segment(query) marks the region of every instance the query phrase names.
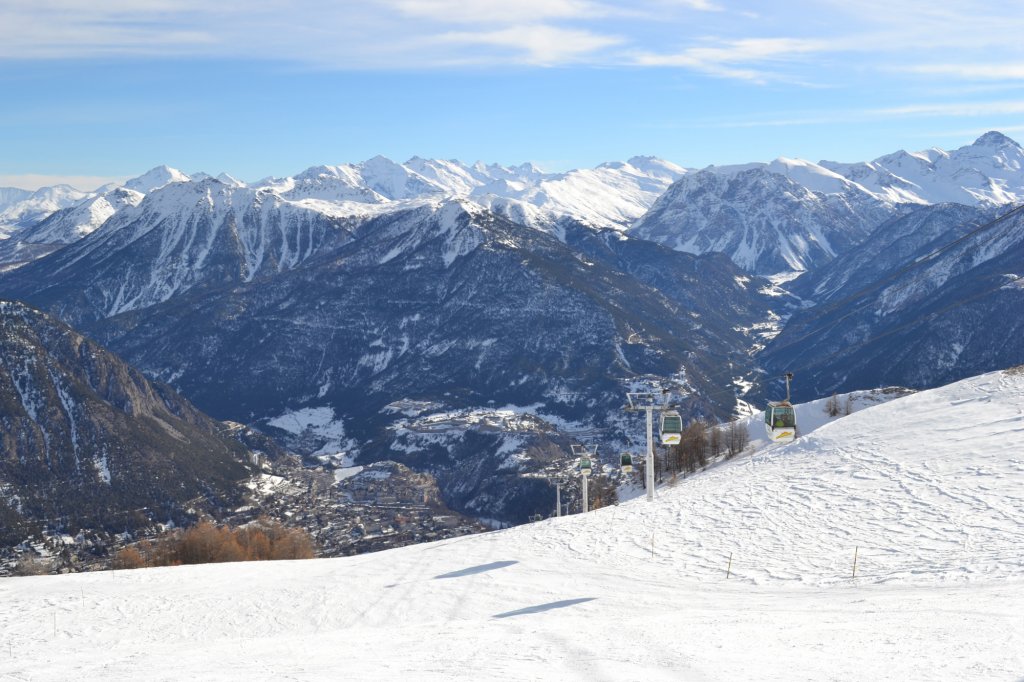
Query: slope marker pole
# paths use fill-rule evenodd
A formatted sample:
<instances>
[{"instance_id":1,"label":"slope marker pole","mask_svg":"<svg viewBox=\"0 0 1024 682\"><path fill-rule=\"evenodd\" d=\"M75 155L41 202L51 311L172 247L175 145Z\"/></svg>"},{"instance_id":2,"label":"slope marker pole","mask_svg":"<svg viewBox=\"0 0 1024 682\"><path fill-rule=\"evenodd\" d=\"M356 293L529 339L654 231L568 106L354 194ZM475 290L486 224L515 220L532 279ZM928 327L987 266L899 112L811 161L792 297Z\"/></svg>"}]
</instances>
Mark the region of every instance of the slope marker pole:
<instances>
[{"instance_id":1,"label":"slope marker pole","mask_svg":"<svg viewBox=\"0 0 1024 682\"><path fill-rule=\"evenodd\" d=\"M855 547L855 553L853 563L852 579L856 579L857 561L858 557L859 547Z\"/></svg>"}]
</instances>

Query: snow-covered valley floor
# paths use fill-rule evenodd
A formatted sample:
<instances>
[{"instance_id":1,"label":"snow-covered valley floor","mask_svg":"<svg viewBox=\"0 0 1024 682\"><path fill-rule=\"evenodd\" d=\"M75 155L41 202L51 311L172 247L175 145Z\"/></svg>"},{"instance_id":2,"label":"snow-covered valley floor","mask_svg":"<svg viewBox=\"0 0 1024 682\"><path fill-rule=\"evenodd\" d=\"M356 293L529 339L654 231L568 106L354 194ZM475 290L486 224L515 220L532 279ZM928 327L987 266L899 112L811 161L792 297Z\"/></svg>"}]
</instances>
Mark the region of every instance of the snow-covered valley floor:
<instances>
[{"instance_id":1,"label":"snow-covered valley floor","mask_svg":"<svg viewBox=\"0 0 1024 682\"><path fill-rule=\"evenodd\" d=\"M869 408L828 424L788 446L766 448L660 490L654 505L640 498L583 516L555 519L498 532L342 559L216 565L0 580L0 680L310 679L501 680L1024 680L1024 373L993 373Z\"/></svg>"}]
</instances>

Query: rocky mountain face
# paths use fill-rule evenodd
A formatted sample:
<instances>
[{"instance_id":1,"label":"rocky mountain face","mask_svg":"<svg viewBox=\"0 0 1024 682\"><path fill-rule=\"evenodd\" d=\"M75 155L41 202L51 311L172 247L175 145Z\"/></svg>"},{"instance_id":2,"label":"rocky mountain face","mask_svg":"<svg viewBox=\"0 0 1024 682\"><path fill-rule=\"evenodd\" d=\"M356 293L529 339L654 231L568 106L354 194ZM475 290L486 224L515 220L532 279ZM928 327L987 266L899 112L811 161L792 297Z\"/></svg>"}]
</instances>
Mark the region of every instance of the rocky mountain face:
<instances>
[{"instance_id":1,"label":"rocky mountain face","mask_svg":"<svg viewBox=\"0 0 1024 682\"><path fill-rule=\"evenodd\" d=\"M794 281L791 290L815 302L796 314L760 357L771 374L797 368L802 376L796 396L821 396L850 387L894 385L925 388L1024 362L1024 271L1024 208L1004 209L944 204L925 208L881 226L863 244L822 269Z\"/></svg>"},{"instance_id":2,"label":"rocky mountain face","mask_svg":"<svg viewBox=\"0 0 1024 682\"><path fill-rule=\"evenodd\" d=\"M239 497L239 480L246 476L249 451L223 434L223 425L205 416L168 386L152 382L111 353L47 315L18 302L0 301L0 510L2 542L19 541L30 533L25 530L42 523L74 534L82 526L119 532L156 521L181 520L185 506L207 508L235 503Z\"/></svg>"},{"instance_id":3,"label":"rocky mountain face","mask_svg":"<svg viewBox=\"0 0 1024 682\"><path fill-rule=\"evenodd\" d=\"M327 408L336 450L365 460L394 459L435 473L456 509L481 513L484 500L506 499L493 518L519 518L522 497L498 492L504 483L474 464L478 478L445 476L488 452L495 458L491 473L504 465L521 487L547 489L519 475L531 467L513 456L531 449L539 453L574 429L619 429L624 392L638 381L685 387L693 413L729 413L735 401L731 390L721 391L718 374L732 362L742 374L750 341L741 330L763 316L765 283L745 276L721 255L698 257L579 225L561 225L564 241L493 214L470 201L441 199L355 222L301 222L292 229L265 216L283 215L279 198L207 180L165 187L78 243L4 277L0 288L73 320L150 375L171 383L208 413L246 423L261 422L272 428L284 414ZM416 418L468 409L525 408L549 425L517 434L515 429L458 432L459 445L413 451L401 445L393 403L404 400L428 405ZM244 259L261 235L273 236L259 261ZM159 208L179 193L191 198ZM134 215L132 222L114 229L113 225ZM247 219L255 205L264 211Z\"/></svg>"}]
</instances>

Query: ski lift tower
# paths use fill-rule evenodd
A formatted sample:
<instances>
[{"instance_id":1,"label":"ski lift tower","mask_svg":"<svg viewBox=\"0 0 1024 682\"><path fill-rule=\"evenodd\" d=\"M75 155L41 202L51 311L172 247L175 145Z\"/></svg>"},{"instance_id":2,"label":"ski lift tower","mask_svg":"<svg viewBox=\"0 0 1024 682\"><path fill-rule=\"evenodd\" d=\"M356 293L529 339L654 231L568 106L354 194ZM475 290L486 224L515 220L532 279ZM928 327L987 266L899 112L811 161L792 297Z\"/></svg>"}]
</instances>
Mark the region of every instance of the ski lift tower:
<instances>
[{"instance_id":1,"label":"ski lift tower","mask_svg":"<svg viewBox=\"0 0 1024 682\"><path fill-rule=\"evenodd\" d=\"M653 441L653 411L665 411L669 406L659 402L657 393L627 393L629 405L624 409L628 412L646 412L646 448L645 481L648 502L653 502L655 497L655 459Z\"/></svg>"},{"instance_id":2,"label":"ski lift tower","mask_svg":"<svg viewBox=\"0 0 1024 682\"><path fill-rule=\"evenodd\" d=\"M590 449L583 445L573 444L571 448L574 457L579 458L580 464L581 485L582 493L582 513L586 513L589 511L588 478L592 470L591 468L596 460L597 446Z\"/></svg>"}]
</instances>

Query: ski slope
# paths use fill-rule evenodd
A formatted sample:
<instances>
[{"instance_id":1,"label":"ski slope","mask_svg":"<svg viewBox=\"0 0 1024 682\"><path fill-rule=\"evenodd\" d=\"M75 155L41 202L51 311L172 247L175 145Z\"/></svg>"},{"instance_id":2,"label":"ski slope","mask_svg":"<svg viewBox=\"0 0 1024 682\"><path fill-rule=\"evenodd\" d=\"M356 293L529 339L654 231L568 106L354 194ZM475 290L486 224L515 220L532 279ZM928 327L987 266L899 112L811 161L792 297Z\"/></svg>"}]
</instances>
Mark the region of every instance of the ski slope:
<instances>
[{"instance_id":1,"label":"ski slope","mask_svg":"<svg viewBox=\"0 0 1024 682\"><path fill-rule=\"evenodd\" d=\"M215 565L0 580L0 679L409 680L1021 680L1024 663L1024 370L989 374L864 409L826 424L789 445L765 448L659 490L655 504L639 499L583 516L566 517L492 533L343 559Z\"/></svg>"}]
</instances>

